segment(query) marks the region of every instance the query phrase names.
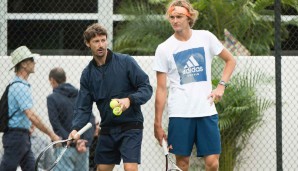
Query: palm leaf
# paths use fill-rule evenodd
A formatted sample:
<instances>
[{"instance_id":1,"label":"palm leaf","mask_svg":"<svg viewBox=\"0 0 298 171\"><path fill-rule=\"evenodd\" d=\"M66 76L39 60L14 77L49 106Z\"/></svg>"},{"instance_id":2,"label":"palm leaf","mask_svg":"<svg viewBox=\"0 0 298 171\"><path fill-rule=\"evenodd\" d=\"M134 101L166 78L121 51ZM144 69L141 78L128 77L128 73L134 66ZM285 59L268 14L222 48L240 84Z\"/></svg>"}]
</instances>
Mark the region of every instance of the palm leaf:
<instances>
[{"instance_id":1,"label":"palm leaf","mask_svg":"<svg viewBox=\"0 0 298 171\"><path fill-rule=\"evenodd\" d=\"M264 73L260 71L247 71L241 73L235 74L232 79L228 88L226 89L225 94L221 102L217 103L216 107L219 114L219 125L221 133L222 143L223 149L220 160L221 164L220 170L228 170L235 167L236 162L237 160L237 164L241 164L241 159L237 157L240 152L244 149L247 144L247 141L256 128L258 128L262 122L263 113L274 104L272 101L258 95L258 88L262 86L270 83L271 78ZM229 159L225 158L227 157L232 157Z\"/></svg>"}]
</instances>

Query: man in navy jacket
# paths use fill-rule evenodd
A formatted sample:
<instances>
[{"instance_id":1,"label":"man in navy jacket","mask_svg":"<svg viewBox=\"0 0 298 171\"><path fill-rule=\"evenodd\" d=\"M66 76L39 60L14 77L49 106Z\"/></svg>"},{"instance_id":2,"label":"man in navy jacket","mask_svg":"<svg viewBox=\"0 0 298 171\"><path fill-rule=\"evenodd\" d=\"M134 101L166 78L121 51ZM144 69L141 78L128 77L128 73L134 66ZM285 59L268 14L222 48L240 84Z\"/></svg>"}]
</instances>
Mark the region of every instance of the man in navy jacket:
<instances>
[{"instance_id":1,"label":"man in navy jacket","mask_svg":"<svg viewBox=\"0 0 298 171\"><path fill-rule=\"evenodd\" d=\"M138 164L140 164L141 149L141 145L143 133L143 123L144 119L141 110L141 105L145 104L152 96L152 88L150 84L148 75L143 71L137 63L131 56L112 52L108 49L107 32L105 28L98 24L93 24L86 29L83 36L86 46L90 48L93 58L83 71L80 80L80 89L77 104L77 111L73 121L73 130L69 137L77 139L80 137L74 137L75 133L86 124L89 120L93 102L95 102L100 113L101 121L100 125L101 129L97 144L95 155L95 162L97 165L97 171L112 171L115 165L120 163L122 158L125 171L132 171L138 170ZM112 99L117 100L122 110L122 114L119 116L114 115L112 110L109 105Z\"/></svg>"},{"instance_id":2,"label":"man in navy jacket","mask_svg":"<svg viewBox=\"0 0 298 171\"><path fill-rule=\"evenodd\" d=\"M59 67L56 67L51 70L49 74L49 80L52 87L53 91L47 98L47 104L49 119L55 133L63 139L67 139L69 134L71 131L73 117L75 110L75 102L77 98L78 94L78 89L72 85L66 82L66 75L64 69ZM89 148L93 139L94 129L90 129L82 135L81 139L74 143L70 144L70 146L55 168L57 170L71 171L80 170L89 170ZM55 147L54 152L57 157L63 149L65 147ZM95 119L93 115L90 115L90 122L95 123Z\"/></svg>"}]
</instances>

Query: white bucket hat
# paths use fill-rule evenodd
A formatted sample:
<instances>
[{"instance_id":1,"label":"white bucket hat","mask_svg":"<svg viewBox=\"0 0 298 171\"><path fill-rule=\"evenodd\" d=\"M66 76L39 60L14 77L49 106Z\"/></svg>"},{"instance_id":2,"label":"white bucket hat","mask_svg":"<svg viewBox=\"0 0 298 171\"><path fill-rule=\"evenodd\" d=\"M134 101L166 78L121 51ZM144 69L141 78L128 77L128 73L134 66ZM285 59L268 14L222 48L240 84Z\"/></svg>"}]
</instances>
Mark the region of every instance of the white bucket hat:
<instances>
[{"instance_id":1,"label":"white bucket hat","mask_svg":"<svg viewBox=\"0 0 298 171\"><path fill-rule=\"evenodd\" d=\"M26 46L22 46L18 48L12 52L10 56L12 57L12 59L13 67L9 70L11 70L19 63L26 59L30 58L34 58L40 55L38 54L33 54Z\"/></svg>"}]
</instances>

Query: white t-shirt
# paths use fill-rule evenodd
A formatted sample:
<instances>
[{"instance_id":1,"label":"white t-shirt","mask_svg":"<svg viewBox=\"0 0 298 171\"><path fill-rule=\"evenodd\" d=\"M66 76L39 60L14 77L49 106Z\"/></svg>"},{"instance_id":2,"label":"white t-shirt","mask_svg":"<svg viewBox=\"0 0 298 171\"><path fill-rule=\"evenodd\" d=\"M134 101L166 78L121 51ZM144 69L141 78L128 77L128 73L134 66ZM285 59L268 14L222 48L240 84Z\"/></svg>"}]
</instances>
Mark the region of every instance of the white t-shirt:
<instances>
[{"instance_id":1,"label":"white t-shirt","mask_svg":"<svg viewBox=\"0 0 298 171\"><path fill-rule=\"evenodd\" d=\"M210 105L210 100L206 98L208 97L212 90L211 75L211 63L214 56L219 54L223 50L223 46L219 40L211 32L203 30L192 30L192 37L187 41L182 42L176 39L173 35L157 47L155 54L153 70L166 73L170 82L170 86L168 100L168 107L169 117L197 117L210 116L216 114L217 112L214 104Z\"/></svg>"}]
</instances>

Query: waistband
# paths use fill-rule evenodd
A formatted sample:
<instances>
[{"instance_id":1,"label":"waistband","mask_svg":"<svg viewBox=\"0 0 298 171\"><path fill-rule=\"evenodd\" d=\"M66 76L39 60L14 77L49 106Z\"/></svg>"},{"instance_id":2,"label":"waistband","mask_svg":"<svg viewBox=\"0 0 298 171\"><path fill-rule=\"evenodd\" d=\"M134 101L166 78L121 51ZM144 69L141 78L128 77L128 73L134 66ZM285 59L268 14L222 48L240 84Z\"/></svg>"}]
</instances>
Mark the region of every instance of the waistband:
<instances>
[{"instance_id":1,"label":"waistband","mask_svg":"<svg viewBox=\"0 0 298 171\"><path fill-rule=\"evenodd\" d=\"M19 132L28 133L29 135L29 130L24 128L8 128L7 132Z\"/></svg>"},{"instance_id":2,"label":"waistband","mask_svg":"<svg viewBox=\"0 0 298 171\"><path fill-rule=\"evenodd\" d=\"M143 129L143 123L141 122L129 122L131 123L126 123L118 126L112 127L101 127L100 132L101 135L103 135L119 133L129 130L134 129Z\"/></svg>"}]
</instances>

